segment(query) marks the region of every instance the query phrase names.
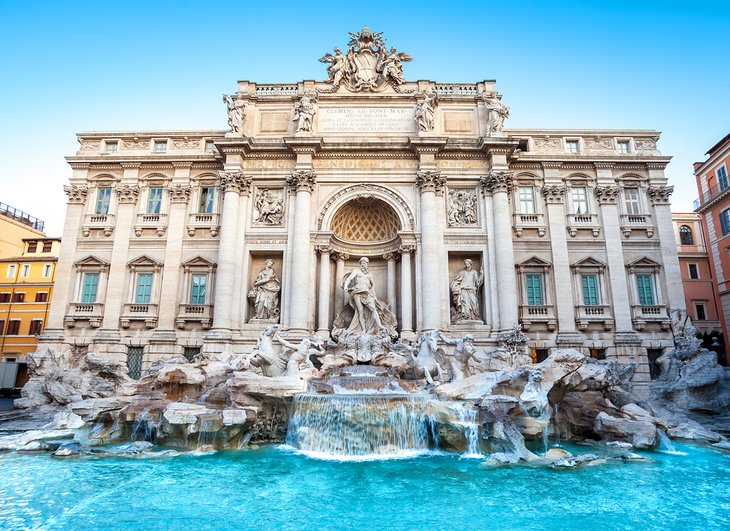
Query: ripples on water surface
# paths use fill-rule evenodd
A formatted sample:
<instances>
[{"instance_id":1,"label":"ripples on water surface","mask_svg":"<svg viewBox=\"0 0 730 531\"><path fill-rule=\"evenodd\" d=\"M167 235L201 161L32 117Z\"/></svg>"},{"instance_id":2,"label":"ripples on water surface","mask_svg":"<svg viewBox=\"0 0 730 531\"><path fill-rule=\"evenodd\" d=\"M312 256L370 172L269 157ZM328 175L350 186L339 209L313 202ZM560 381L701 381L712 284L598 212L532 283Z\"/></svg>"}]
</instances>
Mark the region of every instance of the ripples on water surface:
<instances>
[{"instance_id":1,"label":"ripples on water surface","mask_svg":"<svg viewBox=\"0 0 730 531\"><path fill-rule=\"evenodd\" d=\"M342 462L311 459L277 447L268 447L258 450L153 459L107 458L54 459L46 455L0 454L0 529L446 529L601 529L730 529L730 456L709 449L678 445L688 455L648 454L654 461L621 463L567 470L521 467L483 468L478 460L448 455L435 455L392 461Z\"/></svg>"}]
</instances>

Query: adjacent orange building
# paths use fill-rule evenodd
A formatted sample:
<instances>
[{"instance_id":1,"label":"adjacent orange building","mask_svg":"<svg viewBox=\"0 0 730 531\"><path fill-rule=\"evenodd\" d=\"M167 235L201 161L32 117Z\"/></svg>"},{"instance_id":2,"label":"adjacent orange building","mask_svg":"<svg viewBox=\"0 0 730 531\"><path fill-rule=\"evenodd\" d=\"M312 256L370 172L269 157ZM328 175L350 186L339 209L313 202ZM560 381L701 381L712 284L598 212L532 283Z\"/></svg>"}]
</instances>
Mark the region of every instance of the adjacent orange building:
<instances>
[{"instance_id":1,"label":"adjacent orange building","mask_svg":"<svg viewBox=\"0 0 730 531\"><path fill-rule=\"evenodd\" d=\"M703 227L710 259L710 268L717 299L720 320L725 340L725 353L730 356L730 351L727 332L730 319L730 182L728 176L730 165L730 133L707 151L708 159L704 162L694 163L694 171L700 197L695 204L696 212L702 216Z\"/></svg>"}]
</instances>

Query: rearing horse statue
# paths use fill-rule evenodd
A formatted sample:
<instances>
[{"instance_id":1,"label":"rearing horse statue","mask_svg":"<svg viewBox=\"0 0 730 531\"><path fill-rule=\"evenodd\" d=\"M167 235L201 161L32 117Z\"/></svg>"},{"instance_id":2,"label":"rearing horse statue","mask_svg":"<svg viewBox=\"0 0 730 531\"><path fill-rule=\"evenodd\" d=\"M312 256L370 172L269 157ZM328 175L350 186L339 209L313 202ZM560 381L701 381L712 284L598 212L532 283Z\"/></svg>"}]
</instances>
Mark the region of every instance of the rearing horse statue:
<instances>
[{"instance_id":1,"label":"rearing horse statue","mask_svg":"<svg viewBox=\"0 0 730 531\"><path fill-rule=\"evenodd\" d=\"M438 338L438 330L422 332L417 339L416 346L417 354L413 355L414 365L414 371L416 378L425 378L430 385L435 385L433 376L437 376L440 383L444 382L443 370L435 356L440 352L442 359L444 352L438 348L437 340Z\"/></svg>"}]
</instances>

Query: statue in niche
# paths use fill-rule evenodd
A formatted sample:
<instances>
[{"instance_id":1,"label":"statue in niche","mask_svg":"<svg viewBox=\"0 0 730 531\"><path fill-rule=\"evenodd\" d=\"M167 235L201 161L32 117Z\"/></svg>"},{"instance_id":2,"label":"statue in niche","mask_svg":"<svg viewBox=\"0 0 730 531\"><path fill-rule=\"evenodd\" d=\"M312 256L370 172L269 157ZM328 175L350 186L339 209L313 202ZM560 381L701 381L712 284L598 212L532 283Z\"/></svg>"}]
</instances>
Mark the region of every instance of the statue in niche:
<instances>
[{"instance_id":1,"label":"statue in niche","mask_svg":"<svg viewBox=\"0 0 730 531\"><path fill-rule=\"evenodd\" d=\"M436 100L436 94L430 92L425 95L425 98L421 100L416 104L415 111L415 118L420 132L428 132L433 130L434 122L434 111Z\"/></svg>"},{"instance_id":2,"label":"statue in niche","mask_svg":"<svg viewBox=\"0 0 730 531\"><path fill-rule=\"evenodd\" d=\"M281 192L268 189L262 189L256 198L255 203L256 214L255 221L261 223L268 225L280 225L283 218L283 198Z\"/></svg>"},{"instance_id":3,"label":"statue in niche","mask_svg":"<svg viewBox=\"0 0 730 531\"><path fill-rule=\"evenodd\" d=\"M274 263L271 259L265 261L265 267L258 274L248 294L249 298L253 299L254 307L254 315L253 319L265 321L277 321L279 317L279 302L280 282L273 268Z\"/></svg>"},{"instance_id":4,"label":"statue in niche","mask_svg":"<svg viewBox=\"0 0 730 531\"><path fill-rule=\"evenodd\" d=\"M317 111L315 103L316 103L316 98L309 92L303 95L294 107L294 116L293 121L296 122L296 132L298 133L302 132L311 133L313 126L313 118Z\"/></svg>"},{"instance_id":5,"label":"statue in niche","mask_svg":"<svg viewBox=\"0 0 730 531\"><path fill-rule=\"evenodd\" d=\"M359 268L354 269L345 277L342 286L348 298L348 305L338 315L333 324L333 336L337 339L343 339L347 336L363 334L378 335L383 328L390 337L397 337L395 316L387 305L378 300L375 294L372 276L368 269L369 259L363 256L359 261Z\"/></svg>"},{"instance_id":6,"label":"statue in niche","mask_svg":"<svg viewBox=\"0 0 730 531\"><path fill-rule=\"evenodd\" d=\"M452 308L452 322L457 323L461 321L480 321L480 311L478 299L478 290L482 286L484 274L482 265L479 272L472 269L472 260L464 259L464 267L454 278L451 282L450 286L454 308Z\"/></svg>"},{"instance_id":7,"label":"statue in niche","mask_svg":"<svg viewBox=\"0 0 730 531\"><path fill-rule=\"evenodd\" d=\"M327 53L318 61L331 64L326 68L329 75L327 82L333 82L334 87L338 87L344 76L348 71L349 64L347 56L341 53L340 49L336 47L334 50L334 54Z\"/></svg>"},{"instance_id":8,"label":"statue in niche","mask_svg":"<svg viewBox=\"0 0 730 531\"><path fill-rule=\"evenodd\" d=\"M228 115L228 123L229 127L232 132L241 133L243 132L243 126L245 118L245 103L239 99L234 100L230 95L224 94L222 100L226 103Z\"/></svg>"},{"instance_id":9,"label":"statue in niche","mask_svg":"<svg viewBox=\"0 0 730 531\"><path fill-rule=\"evenodd\" d=\"M477 218L477 208L476 193L466 190L459 190L448 193L448 226L471 225L476 224Z\"/></svg>"},{"instance_id":10,"label":"statue in niche","mask_svg":"<svg viewBox=\"0 0 730 531\"><path fill-rule=\"evenodd\" d=\"M313 340L309 338L303 338L301 342L297 345L289 342L280 336L277 331L274 337L282 346L292 350L291 354L288 356L288 360L286 366L285 376L298 376L304 372L316 370L309 356L320 356L324 354L321 348L322 342L320 338Z\"/></svg>"},{"instance_id":11,"label":"statue in niche","mask_svg":"<svg viewBox=\"0 0 730 531\"><path fill-rule=\"evenodd\" d=\"M470 334L466 334L460 339L451 338L439 331L439 338L446 343L455 347L453 354L446 356L452 377L452 381L461 380L472 375L469 366L469 360L472 358L476 359L476 348L473 343L474 337Z\"/></svg>"},{"instance_id":12,"label":"statue in niche","mask_svg":"<svg viewBox=\"0 0 730 531\"><path fill-rule=\"evenodd\" d=\"M487 127L488 136L493 133L502 131L504 122L509 115L509 108L501 102L496 93L490 93L484 97L484 101L488 110Z\"/></svg>"}]
</instances>

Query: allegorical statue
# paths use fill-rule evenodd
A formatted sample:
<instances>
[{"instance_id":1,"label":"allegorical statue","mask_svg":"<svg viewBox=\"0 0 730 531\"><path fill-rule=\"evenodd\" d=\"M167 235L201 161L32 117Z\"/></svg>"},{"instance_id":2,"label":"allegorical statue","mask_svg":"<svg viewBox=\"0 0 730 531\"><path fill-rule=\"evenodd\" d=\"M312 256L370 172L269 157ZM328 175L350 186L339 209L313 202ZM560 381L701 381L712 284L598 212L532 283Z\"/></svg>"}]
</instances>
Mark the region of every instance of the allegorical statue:
<instances>
[{"instance_id":1,"label":"allegorical statue","mask_svg":"<svg viewBox=\"0 0 730 531\"><path fill-rule=\"evenodd\" d=\"M452 355L445 355L449 363L452 380L461 380L472 375L469 366L469 360L476 357L476 349L473 343L474 337L470 334L466 334L460 339L451 338L439 331L439 338L446 343L455 347Z\"/></svg>"},{"instance_id":2,"label":"allegorical statue","mask_svg":"<svg viewBox=\"0 0 730 531\"><path fill-rule=\"evenodd\" d=\"M226 103L228 115L228 123L229 127L232 132L241 133L243 132L243 126L245 118L245 103L239 99L234 100L230 95L224 94L222 100Z\"/></svg>"},{"instance_id":3,"label":"allegorical statue","mask_svg":"<svg viewBox=\"0 0 730 531\"><path fill-rule=\"evenodd\" d=\"M258 274L249 292L248 296L254 300L254 315L253 319L269 321L276 321L279 317L279 301L280 283L273 268L274 263L273 260L266 260L265 266Z\"/></svg>"},{"instance_id":4,"label":"allegorical statue","mask_svg":"<svg viewBox=\"0 0 730 531\"><path fill-rule=\"evenodd\" d=\"M334 55L330 53L326 53L319 61L325 63L330 63L327 69L329 76L328 82L332 82L335 87L339 86L340 82L342 81L343 77L348 71L349 62L348 57L341 53L340 48L334 48Z\"/></svg>"},{"instance_id":5,"label":"allegorical statue","mask_svg":"<svg viewBox=\"0 0 730 531\"><path fill-rule=\"evenodd\" d=\"M454 307L452 310L452 319L455 323L460 321L469 320L480 320L480 311L478 299L478 291L483 283L483 265L479 272L472 269L472 260L464 259L464 268L455 276L450 285Z\"/></svg>"},{"instance_id":6,"label":"allegorical statue","mask_svg":"<svg viewBox=\"0 0 730 531\"><path fill-rule=\"evenodd\" d=\"M495 92L484 96L484 101L488 110L487 125L487 130L489 135L495 132L503 131L502 130L505 119L509 116L509 108L501 102L501 101Z\"/></svg>"},{"instance_id":7,"label":"allegorical statue","mask_svg":"<svg viewBox=\"0 0 730 531\"><path fill-rule=\"evenodd\" d=\"M308 338L303 338L301 342L297 345L286 340L277 333L273 337L282 345L292 351L288 359L286 367L285 376L298 376L304 371L308 369L314 370L314 366L310 358L313 355L318 356L323 354L323 351L317 347L321 346L321 341L314 342Z\"/></svg>"},{"instance_id":8,"label":"allegorical statue","mask_svg":"<svg viewBox=\"0 0 730 531\"><path fill-rule=\"evenodd\" d=\"M417 103L415 109L415 118L420 132L428 132L433 130L434 120L434 109L436 101L436 94L432 93L427 93L424 98Z\"/></svg>"},{"instance_id":9,"label":"allegorical statue","mask_svg":"<svg viewBox=\"0 0 730 531\"><path fill-rule=\"evenodd\" d=\"M305 93L295 105L293 121L296 122L296 132L306 132L311 133L313 125L313 118L317 111L314 99L311 94Z\"/></svg>"}]
</instances>

